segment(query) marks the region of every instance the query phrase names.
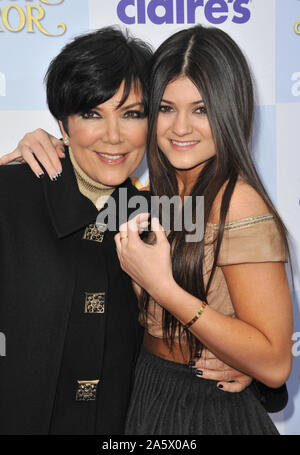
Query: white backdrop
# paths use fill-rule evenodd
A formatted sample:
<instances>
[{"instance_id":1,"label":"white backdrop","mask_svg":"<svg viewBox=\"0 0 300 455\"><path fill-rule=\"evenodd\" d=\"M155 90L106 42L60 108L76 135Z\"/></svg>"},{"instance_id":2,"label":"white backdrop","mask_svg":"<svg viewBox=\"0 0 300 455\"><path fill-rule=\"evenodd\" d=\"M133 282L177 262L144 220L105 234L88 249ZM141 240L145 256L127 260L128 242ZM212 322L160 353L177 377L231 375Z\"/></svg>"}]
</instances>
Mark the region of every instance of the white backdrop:
<instances>
[{"instance_id":1,"label":"white backdrop","mask_svg":"<svg viewBox=\"0 0 300 455\"><path fill-rule=\"evenodd\" d=\"M113 24L125 25L136 35L150 42L156 47L168 36L182 28L198 23L218 26L230 34L246 53L252 68L256 83L256 115L253 152L264 182L290 233L295 275L294 310L295 320L293 354L294 358L293 370L288 382L290 399L287 408L278 414L270 414L281 434L300 434L300 393L299 389L300 323L299 319L300 301L300 285L298 259L300 255L300 181L299 177L300 159L299 151L300 135L300 0L91 0L0 0L0 156L12 150L25 132L41 127L55 134L59 134L57 126L47 110L42 79L51 58L57 54L63 45L74 36L86 31ZM147 170L144 162L135 174L143 185L147 179Z\"/></svg>"}]
</instances>

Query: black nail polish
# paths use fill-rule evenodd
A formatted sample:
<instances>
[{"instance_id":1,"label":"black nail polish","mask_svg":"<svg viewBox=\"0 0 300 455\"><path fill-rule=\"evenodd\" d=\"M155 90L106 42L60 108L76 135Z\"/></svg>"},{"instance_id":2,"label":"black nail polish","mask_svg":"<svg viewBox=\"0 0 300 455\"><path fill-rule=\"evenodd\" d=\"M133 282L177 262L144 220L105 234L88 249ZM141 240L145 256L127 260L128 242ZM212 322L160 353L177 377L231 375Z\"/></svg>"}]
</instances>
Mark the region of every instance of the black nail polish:
<instances>
[{"instance_id":1,"label":"black nail polish","mask_svg":"<svg viewBox=\"0 0 300 455\"><path fill-rule=\"evenodd\" d=\"M222 389L223 387L223 385L221 384L217 386L219 387L218 388Z\"/></svg>"},{"instance_id":2,"label":"black nail polish","mask_svg":"<svg viewBox=\"0 0 300 455\"><path fill-rule=\"evenodd\" d=\"M203 371L201 370L197 370L196 374L202 376L203 375Z\"/></svg>"},{"instance_id":3,"label":"black nail polish","mask_svg":"<svg viewBox=\"0 0 300 455\"><path fill-rule=\"evenodd\" d=\"M188 364L190 367L195 366L195 361L191 360L190 360Z\"/></svg>"},{"instance_id":4,"label":"black nail polish","mask_svg":"<svg viewBox=\"0 0 300 455\"><path fill-rule=\"evenodd\" d=\"M201 352L197 352L195 355L195 358L201 358Z\"/></svg>"},{"instance_id":5,"label":"black nail polish","mask_svg":"<svg viewBox=\"0 0 300 455\"><path fill-rule=\"evenodd\" d=\"M227 381L230 383L235 383L235 380L229 380L231 381Z\"/></svg>"},{"instance_id":6,"label":"black nail polish","mask_svg":"<svg viewBox=\"0 0 300 455\"><path fill-rule=\"evenodd\" d=\"M39 178L42 179L46 176L45 175L44 173L40 174L39 173Z\"/></svg>"}]
</instances>

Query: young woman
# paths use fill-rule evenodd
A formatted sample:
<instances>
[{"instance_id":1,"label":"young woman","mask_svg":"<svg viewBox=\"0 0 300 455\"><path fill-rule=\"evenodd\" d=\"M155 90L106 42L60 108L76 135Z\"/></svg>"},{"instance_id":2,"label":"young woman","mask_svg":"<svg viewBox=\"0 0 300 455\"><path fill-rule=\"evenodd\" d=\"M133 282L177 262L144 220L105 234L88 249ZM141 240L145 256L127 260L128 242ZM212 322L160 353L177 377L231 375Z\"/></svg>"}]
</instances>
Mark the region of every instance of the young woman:
<instances>
[{"instance_id":1,"label":"young woman","mask_svg":"<svg viewBox=\"0 0 300 455\"><path fill-rule=\"evenodd\" d=\"M156 50L152 72L148 140L148 160L152 195L190 197L205 196L204 220L193 219L197 223L204 222L205 232L203 242L186 242L187 231L177 232L173 226L167 236L156 219L152 222L155 244L147 244L141 240L134 226L147 220L148 214L142 215L122 226L115 238L121 266L143 290L140 296L140 319L146 327L144 346L137 365L135 384L127 421L127 434L276 434L277 430L261 405L247 389L237 394L221 393L211 380L197 381L184 364L186 356L197 354L205 346L221 360L272 387L279 387L289 376L291 365L292 312L290 295L284 265L288 252L285 229L256 172L248 148L252 128L253 94L250 72L242 52L229 36L220 29L197 26L172 35Z\"/></svg>"}]
</instances>

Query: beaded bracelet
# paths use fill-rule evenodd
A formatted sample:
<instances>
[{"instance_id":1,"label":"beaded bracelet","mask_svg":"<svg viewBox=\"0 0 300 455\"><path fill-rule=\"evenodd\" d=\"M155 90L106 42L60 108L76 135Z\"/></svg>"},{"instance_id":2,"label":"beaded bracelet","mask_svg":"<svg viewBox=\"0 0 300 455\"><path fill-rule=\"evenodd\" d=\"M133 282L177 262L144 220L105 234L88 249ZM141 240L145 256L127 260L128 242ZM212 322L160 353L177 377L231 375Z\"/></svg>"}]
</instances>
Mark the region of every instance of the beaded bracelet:
<instances>
[{"instance_id":1,"label":"beaded bracelet","mask_svg":"<svg viewBox=\"0 0 300 455\"><path fill-rule=\"evenodd\" d=\"M202 306L198 312L196 314L187 324L182 327L187 330L188 329L197 321L204 311L207 305L206 303L202 302Z\"/></svg>"}]
</instances>

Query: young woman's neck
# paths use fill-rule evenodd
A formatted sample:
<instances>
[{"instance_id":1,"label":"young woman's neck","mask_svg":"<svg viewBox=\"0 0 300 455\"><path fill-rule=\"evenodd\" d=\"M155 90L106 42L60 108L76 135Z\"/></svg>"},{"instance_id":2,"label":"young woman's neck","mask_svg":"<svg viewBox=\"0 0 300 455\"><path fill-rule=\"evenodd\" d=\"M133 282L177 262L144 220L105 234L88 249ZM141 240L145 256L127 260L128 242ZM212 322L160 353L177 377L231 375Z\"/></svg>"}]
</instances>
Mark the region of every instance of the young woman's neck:
<instances>
[{"instance_id":1,"label":"young woman's neck","mask_svg":"<svg viewBox=\"0 0 300 455\"><path fill-rule=\"evenodd\" d=\"M186 196L190 194L193 187L199 176L199 175L205 166L206 163L202 163L191 169L184 170L180 169L176 169L176 176L177 178L179 195L182 197Z\"/></svg>"}]
</instances>

